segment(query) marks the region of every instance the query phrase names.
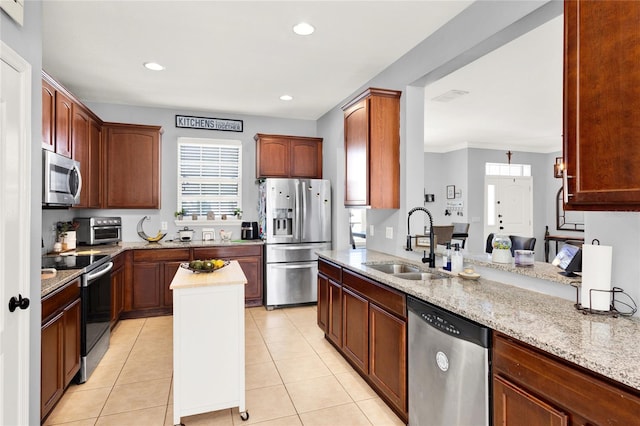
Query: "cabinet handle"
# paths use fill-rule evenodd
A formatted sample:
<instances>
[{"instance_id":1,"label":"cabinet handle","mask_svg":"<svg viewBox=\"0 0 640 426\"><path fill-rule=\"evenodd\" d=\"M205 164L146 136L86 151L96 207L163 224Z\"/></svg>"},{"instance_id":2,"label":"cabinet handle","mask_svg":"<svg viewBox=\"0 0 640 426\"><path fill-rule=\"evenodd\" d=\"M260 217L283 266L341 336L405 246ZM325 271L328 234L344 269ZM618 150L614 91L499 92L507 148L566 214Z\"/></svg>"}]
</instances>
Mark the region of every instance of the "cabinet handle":
<instances>
[{"instance_id":1,"label":"cabinet handle","mask_svg":"<svg viewBox=\"0 0 640 426\"><path fill-rule=\"evenodd\" d=\"M567 171L566 167L563 173L563 200L565 204L569 202L569 197L573 197L574 194L570 193L569 194L568 179L570 178L574 179L574 176L569 176L567 172Z\"/></svg>"},{"instance_id":2,"label":"cabinet handle","mask_svg":"<svg viewBox=\"0 0 640 426\"><path fill-rule=\"evenodd\" d=\"M10 312L14 312L17 308L19 308L23 310L27 309L29 307L30 301L28 298L23 298L21 294L19 294L17 299L15 296L11 296L9 303L9 310Z\"/></svg>"}]
</instances>

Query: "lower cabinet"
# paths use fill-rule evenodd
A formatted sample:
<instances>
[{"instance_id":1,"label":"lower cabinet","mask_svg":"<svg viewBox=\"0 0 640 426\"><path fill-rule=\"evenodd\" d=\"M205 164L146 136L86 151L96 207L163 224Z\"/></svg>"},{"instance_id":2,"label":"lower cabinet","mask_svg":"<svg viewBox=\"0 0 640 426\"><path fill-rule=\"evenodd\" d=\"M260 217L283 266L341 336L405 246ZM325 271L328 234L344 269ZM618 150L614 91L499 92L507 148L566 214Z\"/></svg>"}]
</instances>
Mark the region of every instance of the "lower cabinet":
<instances>
[{"instance_id":1,"label":"lower cabinet","mask_svg":"<svg viewBox=\"0 0 640 426\"><path fill-rule=\"evenodd\" d=\"M169 286L180 263L189 261L191 254L189 248L179 249L148 249L134 250L131 281L127 285L123 316L128 318L161 315L167 315L172 313L172 293Z\"/></svg>"},{"instance_id":2,"label":"lower cabinet","mask_svg":"<svg viewBox=\"0 0 640 426\"><path fill-rule=\"evenodd\" d=\"M125 268L127 263L126 260L128 256L128 252L125 252L118 255L112 259L114 265L111 274L111 329L115 326L119 319L124 309L124 297L126 274Z\"/></svg>"},{"instance_id":3,"label":"lower cabinet","mask_svg":"<svg viewBox=\"0 0 640 426\"><path fill-rule=\"evenodd\" d=\"M407 331L406 298L404 294L382 284L340 267L323 259L319 259L318 274L318 325L325 333L326 338L331 341L341 353L403 421L407 422Z\"/></svg>"},{"instance_id":4,"label":"lower cabinet","mask_svg":"<svg viewBox=\"0 0 640 426\"><path fill-rule=\"evenodd\" d=\"M247 279L247 283L245 286L245 306L261 306L263 303L263 245L237 245L234 246L197 247L193 248L193 259L210 259L237 260Z\"/></svg>"},{"instance_id":5,"label":"lower cabinet","mask_svg":"<svg viewBox=\"0 0 640 426\"><path fill-rule=\"evenodd\" d=\"M45 418L63 395L64 390L80 369L80 346L81 330L80 279L76 279L44 298L42 302L41 353L41 419Z\"/></svg>"},{"instance_id":6,"label":"lower cabinet","mask_svg":"<svg viewBox=\"0 0 640 426\"><path fill-rule=\"evenodd\" d=\"M622 425L637 424L640 414L640 392L615 383L501 334L494 331L493 346L492 382L493 386L493 424L518 425L525 419L528 426L557 425Z\"/></svg>"},{"instance_id":7,"label":"lower cabinet","mask_svg":"<svg viewBox=\"0 0 640 426\"><path fill-rule=\"evenodd\" d=\"M181 263L196 259L212 259L237 260L248 281L245 287L245 306L261 306L263 302L263 245L238 245L184 248L139 249L124 253L131 258L125 258L124 266L121 272L117 272L115 264L112 276L112 299L117 300L115 293L120 285L124 288L122 308L119 315L115 313L121 308L114 303L112 307L112 321L117 321L117 317L128 318L148 317L158 315L170 315L173 311L173 294L169 287ZM127 269L130 264L130 273Z\"/></svg>"}]
</instances>

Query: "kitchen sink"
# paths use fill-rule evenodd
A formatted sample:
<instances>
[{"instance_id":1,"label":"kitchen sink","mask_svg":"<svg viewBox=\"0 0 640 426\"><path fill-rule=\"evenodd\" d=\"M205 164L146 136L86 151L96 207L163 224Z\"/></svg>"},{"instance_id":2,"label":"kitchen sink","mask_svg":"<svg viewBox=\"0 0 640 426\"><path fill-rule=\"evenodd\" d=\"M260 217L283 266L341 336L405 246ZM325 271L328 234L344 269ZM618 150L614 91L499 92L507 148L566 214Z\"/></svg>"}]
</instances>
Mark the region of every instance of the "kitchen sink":
<instances>
[{"instance_id":1,"label":"kitchen sink","mask_svg":"<svg viewBox=\"0 0 640 426\"><path fill-rule=\"evenodd\" d=\"M364 264L368 267L384 273L391 274L414 273L418 273L422 272L420 268L415 266L404 264Z\"/></svg>"},{"instance_id":2,"label":"kitchen sink","mask_svg":"<svg viewBox=\"0 0 640 426\"><path fill-rule=\"evenodd\" d=\"M426 272L407 272L403 273L391 274L392 276L403 279L410 280L427 280L440 279L447 278L447 276L443 274L434 273Z\"/></svg>"}]
</instances>

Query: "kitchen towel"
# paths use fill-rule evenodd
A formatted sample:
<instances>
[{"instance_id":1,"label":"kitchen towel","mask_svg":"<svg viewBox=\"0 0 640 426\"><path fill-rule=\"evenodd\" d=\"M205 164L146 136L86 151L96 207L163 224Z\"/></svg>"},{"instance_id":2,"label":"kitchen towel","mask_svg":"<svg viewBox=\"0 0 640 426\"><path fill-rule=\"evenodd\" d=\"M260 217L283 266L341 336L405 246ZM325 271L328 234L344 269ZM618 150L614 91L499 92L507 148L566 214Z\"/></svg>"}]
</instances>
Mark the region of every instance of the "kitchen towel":
<instances>
[{"instance_id":1,"label":"kitchen towel","mask_svg":"<svg viewBox=\"0 0 640 426\"><path fill-rule=\"evenodd\" d=\"M581 301L582 307L602 311L609 311L611 302L611 292L591 291L589 290L611 290L612 250L611 246L596 245L584 244L582 248L582 270Z\"/></svg>"}]
</instances>

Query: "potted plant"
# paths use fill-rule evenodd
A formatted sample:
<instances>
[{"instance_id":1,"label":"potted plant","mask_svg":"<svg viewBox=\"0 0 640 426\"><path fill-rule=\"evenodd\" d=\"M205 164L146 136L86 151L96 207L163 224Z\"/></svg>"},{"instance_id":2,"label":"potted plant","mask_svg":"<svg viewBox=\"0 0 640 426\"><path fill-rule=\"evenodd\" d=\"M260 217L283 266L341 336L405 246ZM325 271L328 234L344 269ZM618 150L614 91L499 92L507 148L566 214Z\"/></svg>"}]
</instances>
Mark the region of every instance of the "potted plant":
<instances>
[{"instance_id":1,"label":"potted plant","mask_svg":"<svg viewBox=\"0 0 640 426\"><path fill-rule=\"evenodd\" d=\"M242 210L239 208L235 208L233 212L233 214L238 220L242 219Z\"/></svg>"},{"instance_id":2,"label":"potted plant","mask_svg":"<svg viewBox=\"0 0 640 426\"><path fill-rule=\"evenodd\" d=\"M181 210L174 212L174 216L178 219L176 220L182 220L183 218L186 213L184 208L181 209Z\"/></svg>"},{"instance_id":3,"label":"potted plant","mask_svg":"<svg viewBox=\"0 0 640 426\"><path fill-rule=\"evenodd\" d=\"M76 231L80 223L74 222L57 222L56 227L56 240L62 244L62 250L68 250L76 248Z\"/></svg>"}]
</instances>

